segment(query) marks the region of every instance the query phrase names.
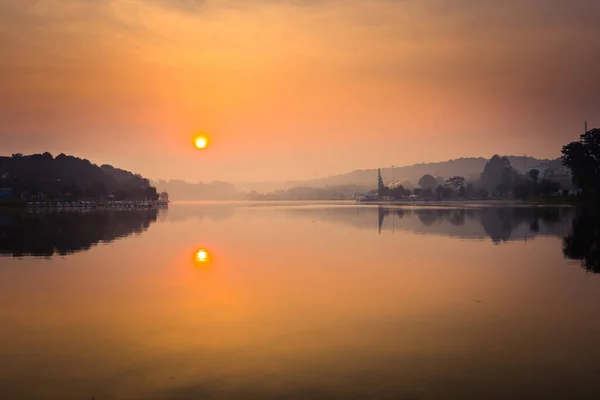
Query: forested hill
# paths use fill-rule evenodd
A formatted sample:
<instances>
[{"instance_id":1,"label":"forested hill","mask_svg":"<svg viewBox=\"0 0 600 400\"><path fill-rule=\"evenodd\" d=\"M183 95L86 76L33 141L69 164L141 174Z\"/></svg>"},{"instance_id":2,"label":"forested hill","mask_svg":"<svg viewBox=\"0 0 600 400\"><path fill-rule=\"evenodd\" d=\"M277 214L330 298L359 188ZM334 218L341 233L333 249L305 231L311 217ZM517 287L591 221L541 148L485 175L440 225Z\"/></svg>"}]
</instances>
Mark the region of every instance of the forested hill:
<instances>
[{"instance_id":1,"label":"forested hill","mask_svg":"<svg viewBox=\"0 0 600 400\"><path fill-rule=\"evenodd\" d=\"M26 192L41 193L47 199L60 198L67 194L75 200L82 198L97 199L113 194L116 199L158 199L156 188L152 187L148 180L137 174L108 165L97 166L88 160L62 154L54 157L49 153L29 155L14 154L10 157L0 157L0 187L12 189L13 196L17 197Z\"/></svg>"},{"instance_id":2,"label":"forested hill","mask_svg":"<svg viewBox=\"0 0 600 400\"><path fill-rule=\"evenodd\" d=\"M393 175L395 182L409 186L416 185L419 179L426 174L448 178L452 176L462 176L469 180L477 180L489 159L481 157L477 158L463 158L435 163L423 163L407 166L395 167L393 173L391 168L382 166L381 172L386 183L390 183ZM287 186L301 186L322 187L352 184L362 186L368 185L372 186L378 169L369 169L367 170L358 170L342 174L300 182L289 182ZM553 160L537 159L532 157L514 156L506 156L513 168L523 174L533 168L542 169L544 165ZM410 185L404 181L410 181Z\"/></svg>"}]
</instances>

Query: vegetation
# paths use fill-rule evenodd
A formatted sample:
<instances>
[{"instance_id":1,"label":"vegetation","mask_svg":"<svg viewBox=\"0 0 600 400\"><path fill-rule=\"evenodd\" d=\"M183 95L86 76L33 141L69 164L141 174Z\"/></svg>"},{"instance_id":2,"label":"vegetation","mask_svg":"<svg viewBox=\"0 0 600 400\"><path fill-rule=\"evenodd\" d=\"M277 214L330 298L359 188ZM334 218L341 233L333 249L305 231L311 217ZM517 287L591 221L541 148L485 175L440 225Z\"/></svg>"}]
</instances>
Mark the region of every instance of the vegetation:
<instances>
[{"instance_id":1,"label":"vegetation","mask_svg":"<svg viewBox=\"0 0 600 400\"><path fill-rule=\"evenodd\" d=\"M388 184L393 171L386 169L363 171L357 171L344 175L340 182L346 182L348 177L355 176L361 178L351 183L318 185L315 181L294 186L290 182L288 188L264 193L254 191L242 192L228 182L197 183L193 184L178 180L156 181L155 186L172 194L173 198L180 200L353 200L358 193L378 194L380 198L407 199L411 196L421 200L458 200L513 199L526 201L556 203L580 201L579 189L585 199L599 200L600 194L600 129L594 129L581 135L581 139L563 147L561 160L538 160L528 157L504 157L496 155L486 162L481 159L466 159L452 160L444 163L422 164L394 169L396 176L403 176L402 185ZM71 198L75 200L82 198L97 199L113 194L116 199L157 199L157 191L149 181L138 175L106 165L98 167L88 161L62 154L54 158L48 153L25 156L17 153L11 157L0 157L0 188L13 188L13 197L42 195L48 199ZM418 188L401 173L408 168L411 172L411 178L418 182ZM414 178L415 171L425 171L432 168L418 179ZM459 170L466 170L470 175L455 174ZM480 166L480 174L474 173L474 166ZM525 168L528 163L533 164L531 169ZM445 178L439 175L444 172L448 173ZM368 183L361 183L369 175ZM512 162L520 164L517 169ZM322 182L330 182L329 177Z\"/></svg>"},{"instance_id":2,"label":"vegetation","mask_svg":"<svg viewBox=\"0 0 600 400\"><path fill-rule=\"evenodd\" d=\"M419 186L423 189L434 189L437 187L438 183L437 179L431 175L427 174L420 178L418 182Z\"/></svg>"},{"instance_id":3,"label":"vegetation","mask_svg":"<svg viewBox=\"0 0 600 400\"><path fill-rule=\"evenodd\" d=\"M0 157L0 187L12 189L12 197L27 200L64 200L75 201L83 199L97 200L114 194L116 200L143 199L154 200L158 199L157 191L148 180L139 175L108 165L97 166L88 160L62 154L55 157L48 153L25 156L21 154L15 154L10 157Z\"/></svg>"},{"instance_id":4,"label":"vegetation","mask_svg":"<svg viewBox=\"0 0 600 400\"><path fill-rule=\"evenodd\" d=\"M562 158L563 164L571 170L573 184L580 188L584 196L596 199L600 198L600 129L596 128L582 134L579 141L570 143L564 146L562 150L563 156Z\"/></svg>"}]
</instances>

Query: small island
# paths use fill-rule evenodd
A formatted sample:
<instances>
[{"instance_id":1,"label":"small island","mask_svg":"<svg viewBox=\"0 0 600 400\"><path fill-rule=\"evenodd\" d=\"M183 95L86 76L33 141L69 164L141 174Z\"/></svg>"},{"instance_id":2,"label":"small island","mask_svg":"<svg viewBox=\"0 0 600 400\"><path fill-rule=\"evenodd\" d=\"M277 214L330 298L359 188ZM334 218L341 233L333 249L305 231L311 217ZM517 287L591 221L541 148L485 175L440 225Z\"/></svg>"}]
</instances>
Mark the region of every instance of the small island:
<instances>
[{"instance_id":1,"label":"small island","mask_svg":"<svg viewBox=\"0 0 600 400\"><path fill-rule=\"evenodd\" d=\"M150 184L149 180L137 174L105 164L100 166L94 164L88 160L63 154L55 156L47 152L42 154L25 155L21 154L14 154L10 157L0 157L0 207L46 207L93 208L97 207L138 208L160 207L169 205L168 194L164 192L159 194L156 188Z\"/></svg>"}]
</instances>

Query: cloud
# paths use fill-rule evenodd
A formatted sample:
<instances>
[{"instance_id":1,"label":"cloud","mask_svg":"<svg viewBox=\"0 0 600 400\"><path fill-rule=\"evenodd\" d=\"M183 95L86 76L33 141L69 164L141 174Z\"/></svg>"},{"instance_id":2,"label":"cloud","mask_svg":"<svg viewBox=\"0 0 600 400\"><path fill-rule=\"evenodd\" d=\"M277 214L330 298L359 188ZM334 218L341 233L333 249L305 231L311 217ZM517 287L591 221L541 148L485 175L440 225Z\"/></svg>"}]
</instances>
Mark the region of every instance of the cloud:
<instances>
[{"instance_id":1,"label":"cloud","mask_svg":"<svg viewBox=\"0 0 600 400\"><path fill-rule=\"evenodd\" d=\"M594 0L288 0L5 0L0 2L0 62L0 136L32 131L39 143L43 131L63 137L80 131L82 136L108 132L134 143L149 130L182 131L200 125L231 133L231 142L243 143L243 130L283 148L288 138L285 134L359 137L365 129L376 131L386 140L400 131L417 138L424 130L422 119L438 121L440 135L460 131L521 129L524 134L532 130L523 120L551 119L556 126L547 128L555 135L575 120L594 117L600 108L600 83L596 72L600 59L599 2ZM473 118L488 122L474 127ZM18 139L21 146L32 140Z\"/></svg>"}]
</instances>

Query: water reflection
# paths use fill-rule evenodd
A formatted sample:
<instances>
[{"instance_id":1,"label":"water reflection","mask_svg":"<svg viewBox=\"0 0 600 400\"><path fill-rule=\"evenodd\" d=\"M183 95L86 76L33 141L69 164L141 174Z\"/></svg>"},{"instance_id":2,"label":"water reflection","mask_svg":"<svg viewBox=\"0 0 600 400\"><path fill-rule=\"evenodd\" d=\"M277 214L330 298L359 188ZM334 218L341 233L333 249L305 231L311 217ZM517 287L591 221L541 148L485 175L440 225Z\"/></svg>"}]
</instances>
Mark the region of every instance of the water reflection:
<instances>
[{"instance_id":1,"label":"water reflection","mask_svg":"<svg viewBox=\"0 0 600 400\"><path fill-rule=\"evenodd\" d=\"M270 213L282 212L295 217L309 218L313 221L339 223L359 229L376 229L380 235L401 231L466 239L490 240L495 244L511 241L529 240L542 236L549 236L563 239L563 253L566 258L578 260L588 272L600 273L600 214L591 210L568 207L406 207L360 206L333 204L278 204L276 208L269 204L191 203L172 208L173 212L153 210L139 210L71 212L24 212L0 214L0 255L49 257L56 254L65 255L90 249L93 245L144 231L160 217L161 221L179 222L191 219L221 222L231 218L243 209L250 211L249 215L267 218ZM212 262L211 252L204 248L197 248L193 254L193 262L198 265L205 265Z\"/></svg>"},{"instance_id":2,"label":"water reflection","mask_svg":"<svg viewBox=\"0 0 600 400\"><path fill-rule=\"evenodd\" d=\"M407 207L399 208L362 206L360 207L337 207L301 208L286 210L292 214L351 226L361 229L376 229L380 233L399 231L408 231L416 233L448 236L466 239L490 239L496 244L513 240L526 240L539 236L553 236L562 238L568 234L571 229L571 223L576 209L568 207L446 207L442 208L430 207L421 208Z\"/></svg>"},{"instance_id":3,"label":"water reflection","mask_svg":"<svg viewBox=\"0 0 600 400\"><path fill-rule=\"evenodd\" d=\"M263 206L241 205L222 207L174 204L168 212L188 219L175 222L160 212L147 235L69 257L42 260L31 257L0 260L0 335L0 397L19 400L38 399L425 399L600 398L596 377L600 362L600 279L581 270L578 263L564 263L563 254L581 260L590 271L597 272L598 220L590 211L577 209L441 208L387 208L316 204ZM2 248L17 249L5 240L63 240L67 229L72 237L98 234L87 243L143 228L144 217L131 224L134 215L12 215L1 218ZM234 211L230 218L215 218L232 207ZM48 232L44 236L34 232L37 228Z\"/></svg>"},{"instance_id":4,"label":"water reflection","mask_svg":"<svg viewBox=\"0 0 600 400\"><path fill-rule=\"evenodd\" d=\"M583 268L592 273L600 273L600 213L596 210L567 207L484 207L456 208L452 207L438 208L433 207L421 208L367 207L337 207L303 208L292 209L286 211L294 214L339 223L343 223L361 229L377 229L379 234L403 230L421 234L430 234L447 236L465 239L490 239L495 244L511 241L526 241L541 236L557 237L563 239L563 254L566 258L580 261Z\"/></svg>"},{"instance_id":5,"label":"water reflection","mask_svg":"<svg viewBox=\"0 0 600 400\"><path fill-rule=\"evenodd\" d=\"M564 238L563 245L563 252L565 257L576 260L580 260L583 268L592 273L600 273L600 216L596 210L580 209L572 222L572 227L570 233Z\"/></svg>"},{"instance_id":6,"label":"water reflection","mask_svg":"<svg viewBox=\"0 0 600 400\"><path fill-rule=\"evenodd\" d=\"M66 255L90 249L94 245L100 243L107 243L116 239L143 232L157 219L159 211L155 209L147 210L114 210L92 211L72 211L60 212L52 211L0 214L0 255L50 257L56 254L61 255Z\"/></svg>"},{"instance_id":7,"label":"water reflection","mask_svg":"<svg viewBox=\"0 0 600 400\"><path fill-rule=\"evenodd\" d=\"M170 208L166 219L171 222L183 222L194 219L203 220L223 221L232 217L238 208L235 203L195 202L184 202L176 204L178 205Z\"/></svg>"},{"instance_id":8,"label":"water reflection","mask_svg":"<svg viewBox=\"0 0 600 400\"><path fill-rule=\"evenodd\" d=\"M429 208L409 210L378 207L378 229L380 234L386 217L392 218L392 229L396 229L396 220L401 220L408 216L415 216L421 226L413 224L406 220L404 224L399 224L398 228L404 228L423 233L431 233L444 234L466 238L476 238L489 237L495 244L511 240L526 240L539 235L549 235L563 237L568 227L567 223L573 216L573 209L564 207L510 207L454 208Z\"/></svg>"}]
</instances>

